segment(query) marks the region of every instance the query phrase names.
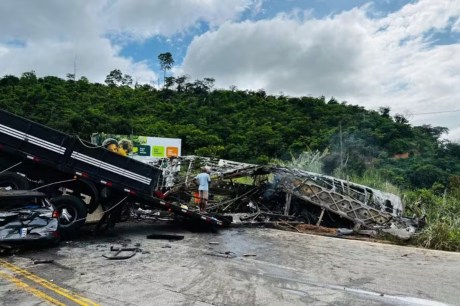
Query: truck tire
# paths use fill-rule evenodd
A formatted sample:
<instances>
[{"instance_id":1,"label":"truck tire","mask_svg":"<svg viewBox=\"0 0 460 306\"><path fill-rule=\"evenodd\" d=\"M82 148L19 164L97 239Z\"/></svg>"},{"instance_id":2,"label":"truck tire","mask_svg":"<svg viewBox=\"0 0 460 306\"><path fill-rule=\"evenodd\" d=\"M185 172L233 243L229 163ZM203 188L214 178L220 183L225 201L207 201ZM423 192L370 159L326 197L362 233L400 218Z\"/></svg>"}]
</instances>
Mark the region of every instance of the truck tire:
<instances>
[{"instance_id":1,"label":"truck tire","mask_svg":"<svg viewBox=\"0 0 460 306\"><path fill-rule=\"evenodd\" d=\"M28 181L25 177L13 172L3 172L5 173L0 173L0 190L28 190L30 186Z\"/></svg>"},{"instance_id":2,"label":"truck tire","mask_svg":"<svg viewBox=\"0 0 460 306\"><path fill-rule=\"evenodd\" d=\"M64 238L71 238L75 236L82 225L85 223L87 214L86 204L78 197L70 195L63 195L50 199L51 202L59 212L60 230L61 236Z\"/></svg>"},{"instance_id":3,"label":"truck tire","mask_svg":"<svg viewBox=\"0 0 460 306\"><path fill-rule=\"evenodd\" d=\"M58 185L57 189L60 191L61 187L67 188L73 191L72 193L66 192L68 195L72 195L82 199L81 195L87 195L91 197L91 200L85 205L88 215L92 213L98 208L99 204L99 200L98 191L93 182L83 179L79 179L73 182L69 182Z\"/></svg>"}]
</instances>

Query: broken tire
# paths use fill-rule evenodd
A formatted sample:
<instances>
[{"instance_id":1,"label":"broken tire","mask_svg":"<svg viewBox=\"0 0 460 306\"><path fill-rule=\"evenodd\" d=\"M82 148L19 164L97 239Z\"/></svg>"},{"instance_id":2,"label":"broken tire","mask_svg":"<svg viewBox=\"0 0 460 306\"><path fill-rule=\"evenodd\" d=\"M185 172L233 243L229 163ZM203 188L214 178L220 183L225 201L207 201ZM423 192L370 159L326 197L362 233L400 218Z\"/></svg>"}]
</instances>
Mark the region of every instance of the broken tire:
<instances>
[{"instance_id":1,"label":"broken tire","mask_svg":"<svg viewBox=\"0 0 460 306\"><path fill-rule=\"evenodd\" d=\"M64 195L53 198L50 200L55 207L59 212L60 230L62 238L70 238L76 235L81 227L86 221L87 211L86 204L79 198L75 196L69 195Z\"/></svg>"},{"instance_id":2,"label":"broken tire","mask_svg":"<svg viewBox=\"0 0 460 306\"><path fill-rule=\"evenodd\" d=\"M318 222L318 217L314 214L306 210L304 210L297 218L297 220L306 224L316 224L317 220Z\"/></svg>"},{"instance_id":3,"label":"broken tire","mask_svg":"<svg viewBox=\"0 0 460 306\"><path fill-rule=\"evenodd\" d=\"M27 178L16 173L12 172L3 172L5 173L0 173L0 190L28 190L30 186L28 181Z\"/></svg>"},{"instance_id":4,"label":"broken tire","mask_svg":"<svg viewBox=\"0 0 460 306\"><path fill-rule=\"evenodd\" d=\"M307 217L309 216L302 215L300 216L298 216L297 219L300 223L301 222L307 224L311 224L311 222L309 218Z\"/></svg>"}]
</instances>

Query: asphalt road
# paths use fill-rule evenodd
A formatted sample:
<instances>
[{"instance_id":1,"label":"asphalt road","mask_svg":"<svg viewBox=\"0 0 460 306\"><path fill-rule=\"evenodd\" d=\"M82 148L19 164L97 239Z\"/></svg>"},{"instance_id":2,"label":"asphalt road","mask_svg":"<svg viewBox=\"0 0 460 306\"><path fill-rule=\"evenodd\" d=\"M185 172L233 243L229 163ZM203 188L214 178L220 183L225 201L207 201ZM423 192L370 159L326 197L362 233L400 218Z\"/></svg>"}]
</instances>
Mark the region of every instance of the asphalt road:
<instances>
[{"instance_id":1,"label":"asphalt road","mask_svg":"<svg viewBox=\"0 0 460 306\"><path fill-rule=\"evenodd\" d=\"M48 303L61 305L306 305L460 305L460 254L346 239L335 238L260 228L246 228L222 230L217 233L193 233L172 225L122 224L117 227L116 235L97 237L86 236L76 241L65 242L58 248L28 251L13 256L0 258L0 305L40 305ZM108 260L101 255L114 255L109 249L113 247L137 247L142 250L128 260ZM147 235L155 232L182 234L185 239L176 241L146 239ZM52 263L33 264L37 260L53 260ZM20 284L27 284L29 290Z\"/></svg>"}]
</instances>

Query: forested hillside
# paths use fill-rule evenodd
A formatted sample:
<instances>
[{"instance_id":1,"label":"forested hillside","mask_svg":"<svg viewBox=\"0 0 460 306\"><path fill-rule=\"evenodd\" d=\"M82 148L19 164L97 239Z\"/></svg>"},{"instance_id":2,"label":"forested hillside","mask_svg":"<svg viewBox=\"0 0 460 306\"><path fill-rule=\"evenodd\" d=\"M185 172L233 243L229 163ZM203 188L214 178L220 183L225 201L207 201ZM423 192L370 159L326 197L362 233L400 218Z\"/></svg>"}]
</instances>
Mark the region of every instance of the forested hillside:
<instances>
[{"instance_id":1,"label":"forested hillside","mask_svg":"<svg viewBox=\"0 0 460 306\"><path fill-rule=\"evenodd\" d=\"M381 108L379 112L332 99L328 101L323 97L295 97L267 95L264 91L243 91L233 88L226 90L212 90L214 79L189 81L186 77L166 78L166 87L160 90L148 85L132 85L132 78L115 69L107 76L106 84L90 83L84 76L77 81L71 76L66 80L51 76L39 78L32 72L24 73L21 77L3 76L0 80L0 107L4 109L62 131L88 139L91 133L100 132L182 138L183 144L183 155L195 154L255 163L266 163L273 159L288 159L304 151L328 151L324 161L323 173L332 174L339 166L348 175L361 175L369 168L375 169L386 179L401 187L408 188L430 188L435 184L441 191L458 183L460 172L460 145L439 140L446 129L442 127L422 126L412 127L402 115L390 117L388 108Z\"/></svg>"}]
</instances>

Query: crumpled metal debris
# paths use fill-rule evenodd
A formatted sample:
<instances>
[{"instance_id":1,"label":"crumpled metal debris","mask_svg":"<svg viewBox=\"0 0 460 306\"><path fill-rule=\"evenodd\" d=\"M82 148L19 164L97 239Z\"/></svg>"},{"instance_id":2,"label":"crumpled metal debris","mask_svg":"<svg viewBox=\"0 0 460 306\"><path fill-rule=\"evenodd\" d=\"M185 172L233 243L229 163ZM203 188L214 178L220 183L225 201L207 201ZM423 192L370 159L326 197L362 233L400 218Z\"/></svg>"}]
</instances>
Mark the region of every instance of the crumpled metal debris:
<instances>
[{"instance_id":1,"label":"crumpled metal debris","mask_svg":"<svg viewBox=\"0 0 460 306\"><path fill-rule=\"evenodd\" d=\"M169 200L179 202L187 207L196 205L195 193L197 187L191 183L198 170L204 166L209 168L212 181L207 209L209 213L218 213L233 218L233 224L260 224L281 221L300 222L338 228L348 228L357 233L361 230L390 234L403 239L409 239L423 224L419 219L403 217L404 206L400 198L396 195L355 183L329 176L293 168L270 166L264 166L196 156L186 156L175 159L173 170L168 172L168 186L166 187Z\"/></svg>"},{"instance_id":2,"label":"crumpled metal debris","mask_svg":"<svg viewBox=\"0 0 460 306\"><path fill-rule=\"evenodd\" d=\"M215 252L208 252L204 253L204 255L220 257L227 258L234 258L238 256L233 252L231 251L217 252L217 251Z\"/></svg>"},{"instance_id":3,"label":"crumpled metal debris","mask_svg":"<svg viewBox=\"0 0 460 306\"><path fill-rule=\"evenodd\" d=\"M141 252L143 250L137 247L133 248L121 247L123 248L118 248L111 246L110 251L115 253L108 255L103 254L102 256L107 259L112 260L125 260L133 257L136 253Z\"/></svg>"}]
</instances>

